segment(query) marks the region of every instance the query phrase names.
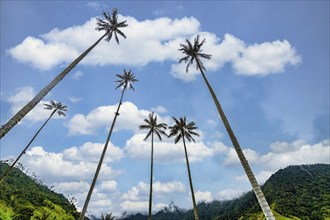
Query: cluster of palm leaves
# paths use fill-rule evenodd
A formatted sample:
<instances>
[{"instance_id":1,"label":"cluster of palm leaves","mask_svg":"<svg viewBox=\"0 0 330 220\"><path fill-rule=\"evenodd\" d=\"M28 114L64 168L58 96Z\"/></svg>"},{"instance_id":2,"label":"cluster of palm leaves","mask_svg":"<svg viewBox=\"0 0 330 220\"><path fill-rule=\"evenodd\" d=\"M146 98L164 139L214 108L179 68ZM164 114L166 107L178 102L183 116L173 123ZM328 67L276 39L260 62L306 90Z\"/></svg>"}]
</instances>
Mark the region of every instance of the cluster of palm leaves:
<instances>
[{"instance_id":1,"label":"cluster of palm leaves","mask_svg":"<svg viewBox=\"0 0 330 220\"><path fill-rule=\"evenodd\" d=\"M192 44L187 38L186 44L181 44L179 49L185 56L178 61L187 63L186 72L188 72L190 66L196 61L196 67L201 73L203 79L211 95L220 116L234 147L253 189L266 218L271 220L274 219L273 215L258 183L246 159L234 133L214 92L204 73L206 69L200 58L207 59L211 59L211 55L203 53L201 49L206 39L201 40L198 35ZM113 9L112 14L104 12L104 19L97 19L97 26L96 30L106 32L97 41L77 58L52 81L46 86L28 103L11 118L8 122L1 126L0 133L0 138L4 137L19 121L43 99L81 60L103 39L110 41L113 36L119 45L118 34L126 39L126 35L119 29L127 26L126 21L119 21L117 9ZM89 191L82 211L80 216L80 220L84 219L85 214L104 158L116 120L119 115L119 111L125 91L128 89L134 89L132 85L137 80L130 70L128 71L124 70L124 75L116 75L119 79L115 82L119 85L115 88L122 88L122 93L115 116L109 131L101 157L99 162ZM191 135L199 135L192 130L197 129L194 122L187 123L185 117L178 119L174 118L175 124L170 127L170 137L175 136L175 143L182 139L184 146L192 196L194 208L195 219L198 219L198 215L195 202L185 141L194 141ZM145 120L146 124L139 127L142 129L150 129L145 139L151 135L152 140L151 153L151 163L150 194L152 194L153 150L153 135L156 134L159 140L164 133L165 124L157 124L157 117L152 114L150 114L148 119ZM51 102L50 105L46 105L46 109L54 109L51 115L25 148L22 153L23 154L43 127L56 111L60 115L65 115L66 106L64 106L60 103ZM151 219L151 208L152 198L150 196L149 206L149 219Z\"/></svg>"}]
</instances>

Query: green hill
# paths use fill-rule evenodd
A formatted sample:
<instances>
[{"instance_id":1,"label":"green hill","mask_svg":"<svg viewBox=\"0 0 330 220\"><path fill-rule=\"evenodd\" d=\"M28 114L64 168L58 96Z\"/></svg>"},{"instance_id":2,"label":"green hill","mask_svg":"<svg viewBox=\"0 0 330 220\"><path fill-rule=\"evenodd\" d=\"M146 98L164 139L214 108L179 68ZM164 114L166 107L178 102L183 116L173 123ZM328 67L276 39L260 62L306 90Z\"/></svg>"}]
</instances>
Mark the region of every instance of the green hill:
<instances>
[{"instance_id":1,"label":"green hill","mask_svg":"<svg viewBox=\"0 0 330 220\"><path fill-rule=\"evenodd\" d=\"M52 219L75 220L78 214L75 206L68 201L64 196L53 191L43 184L42 180L35 177L32 178L28 176L20 170L15 167L8 176L1 181L0 186L0 220L11 220ZM0 162L0 175L4 173L8 169L8 165L6 163Z\"/></svg>"},{"instance_id":2,"label":"green hill","mask_svg":"<svg viewBox=\"0 0 330 220\"><path fill-rule=\"evenodd\" d=\"M269 203L277 220L324 220L330 220L330 165L326 164L317 164L313 165L290 166L277 172L270 177L262 187L264 193ZM237 199L226 201L214 201L210 203L203 202L198 204L198 209L201 220L231 220L238 219L242 220L246 219L257 220L265 219L258 204L254 193L251 191ZM192 220L194 219L192 210L186 211L179 208L172 204L160 211L153 216L153 220ZM138 214L122 218L126 220L142 220L147 219L147 215Z\"/></svg>"}]
</instances>

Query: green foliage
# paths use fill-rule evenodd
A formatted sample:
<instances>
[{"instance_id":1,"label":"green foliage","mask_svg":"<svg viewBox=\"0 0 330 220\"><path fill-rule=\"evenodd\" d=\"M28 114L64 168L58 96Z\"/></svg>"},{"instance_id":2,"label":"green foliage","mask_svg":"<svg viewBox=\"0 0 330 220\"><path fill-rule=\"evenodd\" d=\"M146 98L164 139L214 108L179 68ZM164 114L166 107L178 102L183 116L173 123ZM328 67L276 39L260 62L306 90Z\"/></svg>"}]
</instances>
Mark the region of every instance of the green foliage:
<instances>
[{"instance_id":1,"label":"green foliage","mask_svg":"<svg viewBox=\"0 0 330 220\"><path fill-rule=\"evenodd\" d=\"M49 189L44 184L44 180L37 178L34 173L33 178L28 176L20 170L15 167L10 174L5 178L4 178L0 184L0 219L24 220L37 219L47 219L45 216L48 215L48 219L63 219L74 220L77 213L75 206L68 201L62 194L59 194ZM0 174L4 172L8 169L9 165L0 161Z\"/></svg>"},{"instance_id":2,"label":"green foliage","mask_svg":"<svg viewBox=\"0 0 330 220\"><path fill-rule=\"evenodd\" d=\"M315 164L313 165L290 166L275 173L269 179L264 185L262 189L271 207L276 220L330 220L330 196L329 192L330 186L330 164ZM214 201L210 203L201 202L197 205L199 216L201 220L232 220L236 219L243 220L263 220L265 219L259 205L253 192L251 191L237 199L226 201ZM193 210L186 211L173 206L173 203L170 207L160 211L153 216L153 220L164 220L168 219L177 220L194 220ZM137 214L122 218L125 220L138 220L146 219L146 215Z\"/></svg>"}]
</instances>

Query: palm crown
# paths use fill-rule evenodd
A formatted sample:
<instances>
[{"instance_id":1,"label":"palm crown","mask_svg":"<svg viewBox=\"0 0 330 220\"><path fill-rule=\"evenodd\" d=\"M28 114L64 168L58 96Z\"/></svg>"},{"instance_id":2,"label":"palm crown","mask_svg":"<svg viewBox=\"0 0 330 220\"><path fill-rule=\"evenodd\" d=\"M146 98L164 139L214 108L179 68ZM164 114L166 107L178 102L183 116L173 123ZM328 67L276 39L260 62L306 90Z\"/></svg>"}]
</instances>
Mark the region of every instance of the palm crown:
<instances>
[{"instance_id":1,"label":"palm crown","mask_svg":"<svg viewBox=\"0 0 330 220\"><path fill-rule=\"evenodd\" d=\"M174 117L173 116L173 121L174 119L175 123L174 125L169 127L170 131L169 137L176 136L175 141L176 144L181 138L186 137L188 141L192 141L195 142L194 137L193 139L192 135L199 136L199 134L193 131L197 129L195 122L193 122L193 121L187 124L186 119L186 117L180 118L179 120Z\"/></svg>"},{"instance_id":2,"label":"palm crown","mask_svg":"<svg viewBox=\"0 0 330 220\"><path fill-rule=\"evenodd\" d=\"M116 89L122 87L123 87L123 90L126 90L127 88L127 87L133 90L134 90L133 83L138 81L135 77L131 70L127 71L124 68L124 72L123 75L116 74L116 76L120 79L115 81L118 84L116 88Z\"/></svg>"},{"instance_id":3,"label":"palm crown","mask_svg":"<svg viewBox=\"0 0 330 220\"><path fill-rule=\"evenodd\" d=\"M153 112L148 115L148 119L144 119L144 122L146 122L146 124L142 125L139 126L139 129L149 129L149 131L144 140L147 140L148 138L153 132L158 136L159 140L163 140L161 139L161 135L163 135L167 136L167 135L164 130L165 130L167 126L165 123L161 123L157 124L157 118L156 114L154 117L154 112Z\"/></svg>"},{"instance_id":4,"label":"palm crown","mask_svg":"<svg viewBox=\"0 0 330 220\"><path fill-rule=\"evenodd\" d=\"M126 20L121 22L118 21L118 17L117 13L118 13L116 8L114 8L110 17L110 14L107 12L103 12L103 14L105 18L105 20L103 20L99 18L97 18L97 26L99 26L95 29L99 31L103 30L106 31L107 38L105 39L109 42L111 39L114 34L117 43L119 44L119 41L117 33L123 37L126 38L125 34L118 28L121 28L129 26L128 25L126 22Z\"/></svg>"},{"instance_id":5,"label":"palm crown","mask_svg":"<svg viewBox=\"0 0 330 220\"><path fill-rule=\"evenodd\" d=\"M205 39L203 39L200 43L199 36L198 34L197 36L194 40L194 44L192 46L192 43L187 39L186 38L187 45L181 44L180 45L181 48L178 50L183 52L182 53L186 55L186 56L180 59L179 62L180 63L184 61L186 63L188 63L186 67L186 72L188 72L189 68L189 66L193 64L194 60L196 61L196 66L197 70L202 70L200 71L206 70L203 64L200 59L200 58L211 59L212 56L211 55L202 53L201 46L205 43Z\"/></svg>"},{"instance_id":6,"label":"palm crown","mask_svg":"<svg viewBox=\"0 0 330 220\"><path fill-rule=\"evenodd\" d=\"M43 104L47 107L43 107L45 108L43 109L54 110L54 112L57 112L59 116L64 115L62 116L66 116L64 112L67 111L67 106L64 105L60 102L55 102L53 99L52 101L51 99L50 104Z\"/></svg>"}]
</instances>

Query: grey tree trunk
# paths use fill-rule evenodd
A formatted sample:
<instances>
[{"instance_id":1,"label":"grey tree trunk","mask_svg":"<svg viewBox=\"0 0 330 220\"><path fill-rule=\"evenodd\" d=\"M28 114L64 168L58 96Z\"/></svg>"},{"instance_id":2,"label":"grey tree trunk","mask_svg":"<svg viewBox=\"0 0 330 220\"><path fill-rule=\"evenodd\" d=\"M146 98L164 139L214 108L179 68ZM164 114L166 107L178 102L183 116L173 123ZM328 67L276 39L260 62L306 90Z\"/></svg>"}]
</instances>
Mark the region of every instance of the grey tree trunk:
<instances>
[{"instance_id":1,"label":"grey tree trunk","mask_svg":"<svg viewBox=\"0 0 330 220\"><path fill-rule=\"evenodd\" d=\"M90 47L77 58L66 68L57 76L45 87L28 103L21 109L10 119L5 124L1 126L0 133L0 139L4 136L27 114L49 93L73 68L95 47L106 35L105 33L101 38L100 38Z\"/></svg>"},{"instance_id":2,"label":"grey tree trunk","mask_svg":"<svg viewBox=\"0 0 330 220\"><path fill-rule=\"evenodd\" d=\"M198 62L198 65L201 71L202 76L210 92L223 123L231 140L235 150L247 176L261 208L267 220L275 220L267 201L249 165L247 159L246 159L238 141L233 131L217 98L203 71L201 67Z\"/></svg>"},{"instance_id":3,"label":"grey tree trunk","mask_svg":"<svg viewBox=\"0 0 330 220\"><path fill-rule=\"evenodd\" d=\"M195 220L199 220L198 212L195 199L193 186L192 181L191 173L190 169L189 160L188 158L186 146L185 139L184 135L182 134L183 141L185 154L187 168L189 180L191 192L193 205L193 208Z\"/></svg>"},{"instance_id":4,"label":"grey tree trunk","mask_svg":"<svg viewBox=\"0 0 330 220\"><path fill-rule=\"evenodd\" d=\"M104 148L99 161L94 177L91 185L87 196L81 213L80 216L79 220L83 220L85 218L85 214L87 210L93 191L94 188L103 162L108 146L111 136L116 120L119 115L120 105L121 107L123 97L125 92L125 89L123 89L122 93L117 109L115 113L114 119L113 121L107 137Z\"/></svg>"},{"instance_id":5,"label":"grey tree trunk","mask_svg":"<svg viewBox=\"0 0 330 220\"><path fill-rule=\"evenodd\" d=\"M0 181L0 182L6 177L16 164L18 161L22 156L22 155L26 153L26 151L31 144L37 136L39 133L47 123L50 120L57 110L56 108L54 111L53 109L53 111L49 117L40 128L33 137L27 145L20 154L17 158L11 165L5 173L1 176Z\"/></svg>"},{"instance_id":6,"label":"grey tree trunk","mask_svg":"<svg viewBox=\"0 0 330 220\"><path fill-rule=\"evenodd\" d=\"M150 184L149 201L149 209L148 220L151 220L152 218L152 195L153 179L153 136L154 136L152 131L151 142L151 169L150 173L151 171L150 178Z\"/></svg>"}]
</instances>

